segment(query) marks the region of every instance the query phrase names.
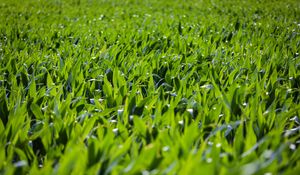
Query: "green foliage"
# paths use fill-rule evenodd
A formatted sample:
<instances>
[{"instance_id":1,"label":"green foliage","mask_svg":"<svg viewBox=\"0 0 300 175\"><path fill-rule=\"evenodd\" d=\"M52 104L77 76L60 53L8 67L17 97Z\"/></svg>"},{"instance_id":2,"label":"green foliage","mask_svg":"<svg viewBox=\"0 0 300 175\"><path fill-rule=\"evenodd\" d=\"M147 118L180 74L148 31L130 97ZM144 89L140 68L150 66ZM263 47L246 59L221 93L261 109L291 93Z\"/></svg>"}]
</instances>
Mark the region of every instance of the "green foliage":
<instances>
[{"instance_id":1,"label":"green foliage","mask_svg":"<svg viewBox=\"0 0 300 175\"><path fill-rule=\"evenodd\" d=\"M217 1L180 0L172 1L146 0L29 0L25 1L13 0L0 0L0 174L269 174L295 174L300 171L300 151L299 147L300 115L300 23L300 4L297 0L277 1Z\"/></svg>"}]
</instances>

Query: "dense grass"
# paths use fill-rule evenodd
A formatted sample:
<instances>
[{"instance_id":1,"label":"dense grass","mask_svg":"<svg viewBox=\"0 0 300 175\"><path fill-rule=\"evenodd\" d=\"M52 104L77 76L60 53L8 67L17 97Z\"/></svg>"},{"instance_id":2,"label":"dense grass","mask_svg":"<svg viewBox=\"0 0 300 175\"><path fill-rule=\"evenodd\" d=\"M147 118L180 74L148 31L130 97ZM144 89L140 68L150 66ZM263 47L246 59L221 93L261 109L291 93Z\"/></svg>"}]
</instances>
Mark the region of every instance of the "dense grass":
<instances>
[{"instance_id":1,"label":"dense grass","mask_svg":"<svg viewBox=\"0 0 300 175\"><path fill-rule=\"evenodd\" d=\"M16 0L0 0L0 174L175 174L297 174L300 170L300 120L300 57L300 4L297 0L281 1L205 1L190 0L186 1L139 0L28 0L24 2Z\"/></svg>"}]
</instances>

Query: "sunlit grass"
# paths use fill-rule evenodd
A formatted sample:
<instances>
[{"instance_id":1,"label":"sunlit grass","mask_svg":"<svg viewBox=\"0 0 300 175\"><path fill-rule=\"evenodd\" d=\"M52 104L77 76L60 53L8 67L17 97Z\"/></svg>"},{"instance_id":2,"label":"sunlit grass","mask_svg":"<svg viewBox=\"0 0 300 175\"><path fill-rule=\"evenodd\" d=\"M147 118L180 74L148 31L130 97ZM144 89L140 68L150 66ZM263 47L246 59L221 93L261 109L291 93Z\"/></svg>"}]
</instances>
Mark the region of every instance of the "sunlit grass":
<instances>
[{"instance_id":1,"label":"sunlit grass","mask_svg":"<svg viewBox=\"0 0 300 175\"><path fill-rule=\"evenodd\" d=\"M124 1L103 0L99 1L87 0L42 0L36 1L0 0L0 174L183 174L295 174L300 171L300 151L299 146L300 116L300 35L300 4L295 0L270 2L266 1L202 1L190 0L186 1L130 0Z\"/></svg>"}]
</instances>

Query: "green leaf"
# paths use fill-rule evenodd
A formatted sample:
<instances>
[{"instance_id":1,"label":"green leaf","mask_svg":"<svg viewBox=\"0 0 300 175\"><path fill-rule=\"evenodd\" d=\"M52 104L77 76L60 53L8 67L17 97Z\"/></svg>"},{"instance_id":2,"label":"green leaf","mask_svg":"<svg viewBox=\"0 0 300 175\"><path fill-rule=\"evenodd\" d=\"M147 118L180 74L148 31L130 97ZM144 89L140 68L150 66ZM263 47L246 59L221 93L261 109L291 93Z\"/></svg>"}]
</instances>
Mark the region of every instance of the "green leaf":
<instances>
[{"instance_id":1,"label":"green leaf","mask_svg":"<svg viewBox=\"0 0 300 175\"><path fill-rule=\"evenodd\" d=\"M36 119L41 120L43 120L44 119L43 114L40 109L40 108L37 104L33 103L30 105L30 108L34 115L35 115Z\"/></svg>"}]
</instances>

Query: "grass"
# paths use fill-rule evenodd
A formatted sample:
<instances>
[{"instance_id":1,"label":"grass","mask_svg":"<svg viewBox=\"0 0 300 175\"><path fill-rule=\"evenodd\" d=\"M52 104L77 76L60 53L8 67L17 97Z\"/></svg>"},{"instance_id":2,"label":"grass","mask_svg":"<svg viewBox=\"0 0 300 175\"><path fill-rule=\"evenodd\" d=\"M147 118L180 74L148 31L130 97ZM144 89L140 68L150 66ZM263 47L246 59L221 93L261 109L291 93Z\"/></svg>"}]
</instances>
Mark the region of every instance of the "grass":
<instances>
[{"instance_id":1,"label":"grass","mask_svg":"<svg viewBox=\"0 0 300 175\"><path fill-rule=\"evenodd\" d=\"M29 0L25 1L13 0L0 0L0 174L245 174L296 174L300 172L300 120L300 55L300 4L297 0L277 1L204 1L114 0Z\"/></svg>"}]
</instances>

